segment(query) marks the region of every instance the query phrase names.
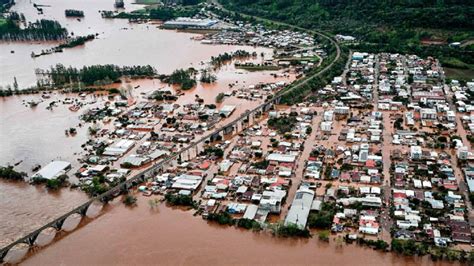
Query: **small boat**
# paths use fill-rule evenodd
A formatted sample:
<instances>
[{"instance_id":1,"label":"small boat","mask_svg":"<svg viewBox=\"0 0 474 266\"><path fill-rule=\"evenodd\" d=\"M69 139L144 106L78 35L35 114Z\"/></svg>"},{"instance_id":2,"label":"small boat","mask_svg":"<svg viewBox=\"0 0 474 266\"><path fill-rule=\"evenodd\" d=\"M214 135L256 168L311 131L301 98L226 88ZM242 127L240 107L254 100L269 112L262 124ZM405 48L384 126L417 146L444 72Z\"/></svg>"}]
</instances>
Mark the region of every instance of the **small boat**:
<instances>
[{"instance_id":1,"label":"small boat","mask_svg":"<svg viewBox=\"0 0 474 266\"><path fill-rule=\"evenodd\" d=\"M73 105L69 107L69 110L75 112L79 110L80 108L81 107L77 105Z\"/></svg>"},{"instance_id":2,"label":"small boat","mask_svg":"<svg viewBox=\"0 0 474 266\"><path fill-rule=\"evenodd\" d=\"M39 103L40 102L36 102L32 100L28 102L28 103L31 108L36 107Z\"/></svg>"},{"instance_id":3,"label":"small boat","mask_svg":"<svg viewBox=\"0 0 474 266\"><path fill-rule=\"evenodd\" d=\"M42 94L42 96L41 97L45 99L47 99L51 98L51 95L47 94Z\"/></svg>"},{"instance_id":4,"label":"small boat","mask_svg":"<svg viewBox=\"0 0 474 266\"><path fill-rule=\"evenodd\" d=\"M32 168L32 172L36 172L40 170L41 169L41 165L38 164L36 165Z\"/></svg>"}]
</instances>

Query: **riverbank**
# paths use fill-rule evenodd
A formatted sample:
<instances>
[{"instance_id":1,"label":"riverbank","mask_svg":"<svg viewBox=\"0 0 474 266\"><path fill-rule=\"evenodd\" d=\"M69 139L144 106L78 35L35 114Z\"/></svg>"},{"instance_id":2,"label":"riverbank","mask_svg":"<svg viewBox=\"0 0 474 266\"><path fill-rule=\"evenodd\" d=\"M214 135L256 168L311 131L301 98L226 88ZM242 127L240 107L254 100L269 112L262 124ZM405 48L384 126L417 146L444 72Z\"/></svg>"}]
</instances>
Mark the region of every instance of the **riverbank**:
<instances>
[{"instance_id":1,"label":"riverbank","mask_svg":"<svg viewBox=\"0 0 474 266\"><path fill-rule=\"evenodd\" d=\"M85 227L56 243L33 255L24 262L25 265L50 264L80 264L84 265L127 264L153 264L158 262L164 265L198 265L221 264L230 265L241 264L296 264L379 265L446 265L440 262L434 263L428 258L401 257L391 253L378 252L353 245L344 245L340 247L315 239L280 239L264 233L255 233L245 230L220 226L192 216L194 211L185 211L168 208L162 203L153 211L147 203L149 198L138 196L138 206L131 208L121 205L113 206L110 210ZM116 232L112 234L104 234L104 232Z\"/></svg>"}]
</instances>

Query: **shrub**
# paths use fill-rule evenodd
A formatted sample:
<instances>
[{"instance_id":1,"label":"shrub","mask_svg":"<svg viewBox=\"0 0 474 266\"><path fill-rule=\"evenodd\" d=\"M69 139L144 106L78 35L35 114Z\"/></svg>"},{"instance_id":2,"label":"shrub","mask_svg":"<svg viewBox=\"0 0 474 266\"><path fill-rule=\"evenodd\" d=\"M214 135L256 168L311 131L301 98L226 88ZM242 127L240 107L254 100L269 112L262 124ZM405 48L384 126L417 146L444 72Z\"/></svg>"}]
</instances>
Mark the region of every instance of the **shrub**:
<instances>
[{"instance_id":1,"label":"shrub","mask_svg":"<svg viewBox=\"0 0 474 266\"><path fill-rule=\"evenodd\" d=\"M318 239L326 242L329 242L329 232L328 230L324 230L319 232L318 233Z\"/></svg>"},{"instance_id":2,"label":"shrub","mask_svg":"<svg viewBox=\"0 0 474 266\"><path fill-rule=\"evenodd\" d=\"M299 228L296 224L290 224L286 225L280 224L273 230L273 234L280 237L302 237L307 238L311 237L311 235L308 229L303 229Z\"/></svg>"},{"instance_id":3,"label":"shrub","mask_svg":"<svg viewBox=\"0 0 474 266\"><path fill-rule=\"evenodd\" d=\"M173 206L194 206L194 202L191 196L189 195L178 195L169 193L165 195L165 199L167 202L168 203Z\"/></svg>"},{"instance_id":4,"label":"shrub","mask_svg":"<svg viewBox=\"0 0 474 266\"><path fill-rule=\"evenodd\" d=\"M238 220L237 225L239 227L247 229L251 229L257 231L262 229L261 224L256 221L255 220L242 218Z\"/></svg>"},{"instance_id":5,"label":"shrub","mask_svg":"<svg viewBox=\"0 0 474 266\"><path fill-rule=\"evenodd\" d=\"M128 206L132 206L136 204L137 200L138 199L134 196L129 194L125 196L123 200L123 203Z\"/></svg>"}]
</instances>

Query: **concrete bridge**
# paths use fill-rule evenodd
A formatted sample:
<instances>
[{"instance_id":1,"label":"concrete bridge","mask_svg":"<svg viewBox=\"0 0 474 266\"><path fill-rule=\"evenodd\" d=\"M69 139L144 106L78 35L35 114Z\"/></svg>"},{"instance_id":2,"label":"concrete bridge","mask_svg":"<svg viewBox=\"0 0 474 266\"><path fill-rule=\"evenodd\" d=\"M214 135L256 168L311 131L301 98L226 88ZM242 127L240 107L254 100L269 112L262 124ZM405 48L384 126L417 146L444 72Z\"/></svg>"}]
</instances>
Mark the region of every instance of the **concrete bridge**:
<instances>
[{"instance_id":1,"label":"concrete bridge","mask_svg":"<svg viewBox=\"0 0 474 266\"><path fill-rule=\"evenodd\" d=\"M217 140L219 136L224 137L224 135L241 132L254 123L256 117L261 115L271 109L273 104L279 102L281 95L260 105L254 109L246 112L231 122L217 129L211 133L190 144L176 153L174 153L147 169L141 172L112 188L106 192L92 198L88 201L65 214L48 223L23 237L0 249L0 262L4 262L5 258L14 247L25 244L31 249L39 245L36 241L39 235L46 230L54 229L56 232L65 231L63 227L65 221L70 217L74 215L80 215L81 219L87 216L89 208L93 203L105 204L109 201L122 194L127 193L129 189L140 184L153 177L180 160L189 160L198 156L200 152L204 149L204 144L210 142Z\"/></svg>"},{"instance_id":2,"label":"concrete bridge","mask_svg":"<svg viewBox=\"0 0 474 266\"><path fill-rule=\"evenodd\" d=\"M153 177L165 169L183 159L188 160L197 157L204 148L205 143L211 142L225 135L241 132L253 124L256 118L272 109L274 104L278 104L282 96L305 85L310 81L317 78L324 73L329 70L340 57L341 51L337 42L327 35L319 32L309 31L330 40L336 48L336 56L330 64L316 73L301 80L277 93L270 99L251 110L246 111L240 116L224 126L219 127L214 131L198 140L191 143L179 151L174 153L147 169L137 174L100 195L93 197L88 201L65 214L57 218L34 231L6 246L0 249L0 263L4 262L10 251L16 247L27 244L28 248L24 253L23 256L29 251L39 246L37 242L38 236L46 230L54 229L56 233L63 231L73 231L64 229L64 222L70 217L79 215L81 220L88 215L88 211L91 205L95 203L104 204L122 194L127 193L129 189L140 184ZM79 220L75 227L79 224Z\"/></svg>"}]
</instances>

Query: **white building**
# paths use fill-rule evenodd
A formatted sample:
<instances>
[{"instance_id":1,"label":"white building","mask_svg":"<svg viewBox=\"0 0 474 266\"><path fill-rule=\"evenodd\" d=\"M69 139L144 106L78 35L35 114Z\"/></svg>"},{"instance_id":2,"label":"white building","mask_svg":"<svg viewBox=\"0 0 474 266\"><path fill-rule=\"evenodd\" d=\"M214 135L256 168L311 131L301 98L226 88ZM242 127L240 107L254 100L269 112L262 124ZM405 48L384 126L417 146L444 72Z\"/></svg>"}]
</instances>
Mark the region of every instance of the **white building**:
<instances>
[{"instance_id":1,"label":"white building","mask_svg":"<svg viewBox=\"0 0 474 266\"><path fill-rule=\"evenodd\" d=\"M71 165L69 162L61 161L54 161L52 162L51 162L47 165L34 174L31 178L38 178L52 180L50 179L55 179L61 175L65 174L71 167Z\"/></svg>"},{"instance_id":2,"label":"white building","mask_svg":"<svg viewBox=\"0 0 474 266\"><path fill-rule=\"evenodd\" d=\"M435 109L424 108L420 110L420 115L421 119L426 120L436 120L437 118L437 113Z\"/></svg>"},{"instance_id":3,"label":"white building","mask_svg":"<svg viewBox=\"0 0 474 266\"><path fill-rule=\"evenodd\" d=\"M304 229L306 226L307 220L310 212L314 197L314 192L303 186L304 187L300 187L296 194L285 220L284 224L286 225L293 224L297 225L300 229Z\"/></svg>"},{"instance_id":4,"label":"white building","mask_svg":"<svg viewBox=\"0 0 474 266\"><path fill-rule=\"evenodd\" d=\"M422 156L422 150L420 146L411 146L410 151L410 158L413 160L420 160Z\"/></svg>"},{"instance_id":5,"label":"white building","mask_svg":"<svg viewBox=\"0 0 474 266\"><path fill-rule=\"evenodd\" d=\"M334 112L331 110L327 111L325 111L323 115L323 120L326 121L331 121L333 120L333 116Z\"/></svg>"},{"instance_id":6,"label":"white building","mask_svg":"<svg viewBox=\"0 0 474 266\"><path fill-rule=\"evenodd\" d=\"M321 122L321 123L320 127L322 131L329 132L332 130L332 122Z\"/></svg>"}]
</instances>

